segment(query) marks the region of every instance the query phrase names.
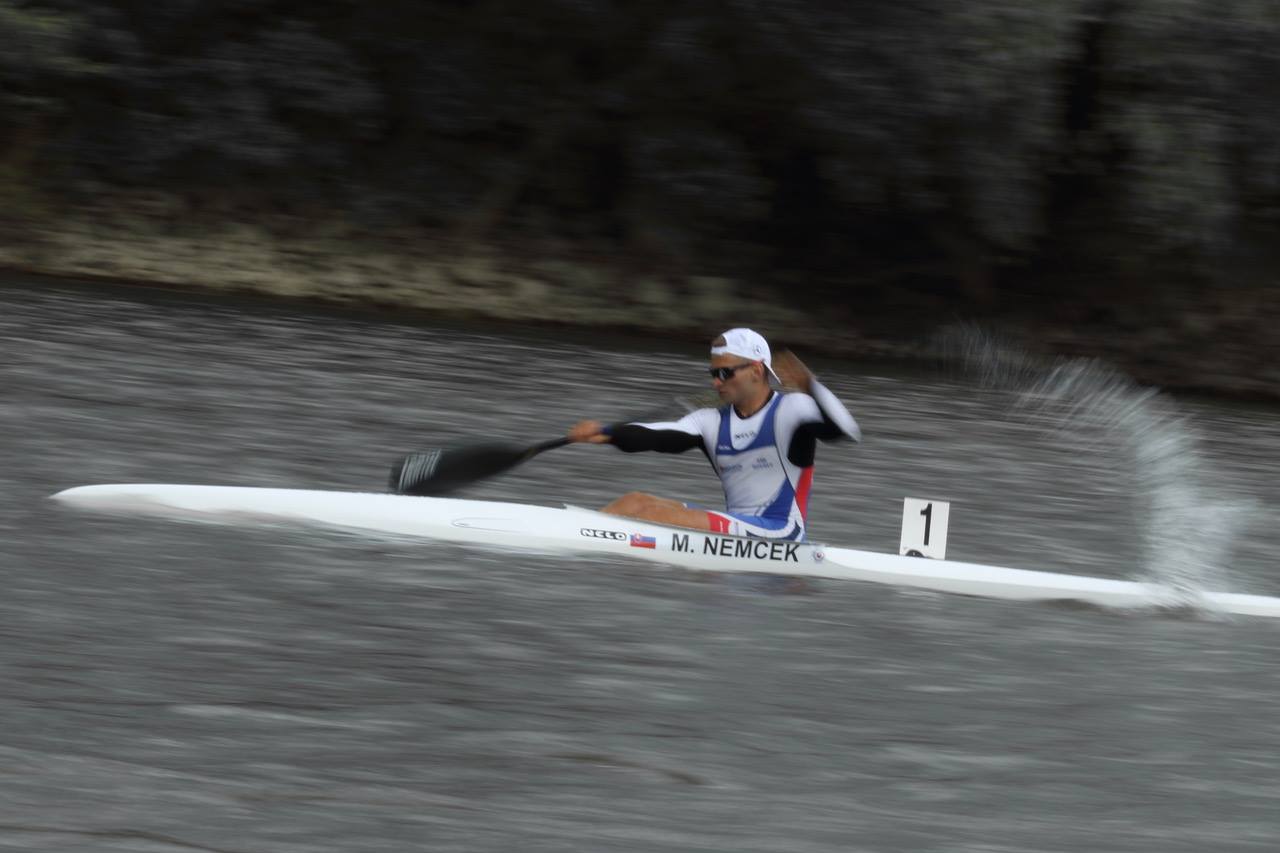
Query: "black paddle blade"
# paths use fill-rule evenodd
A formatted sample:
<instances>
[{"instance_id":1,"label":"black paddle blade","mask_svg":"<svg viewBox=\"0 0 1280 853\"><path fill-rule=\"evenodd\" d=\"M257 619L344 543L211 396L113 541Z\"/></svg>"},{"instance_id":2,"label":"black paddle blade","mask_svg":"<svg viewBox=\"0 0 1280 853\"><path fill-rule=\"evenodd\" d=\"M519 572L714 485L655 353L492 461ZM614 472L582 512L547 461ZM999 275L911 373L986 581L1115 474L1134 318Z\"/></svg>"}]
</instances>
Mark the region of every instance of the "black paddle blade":
<instances>
[{"instance_id":1,"label":"black paddle blade","mask_svg":"<svg viewBox=\"0 0 1280 853\"><path fill-rule=\"evenodd\" d=\"M409 454L391 469L390 489L401 494L420 496L439 496L480 480L499 474L522 463L537 453L540 449L502 444L480 444Z\"/></svg>"}]
</instances>

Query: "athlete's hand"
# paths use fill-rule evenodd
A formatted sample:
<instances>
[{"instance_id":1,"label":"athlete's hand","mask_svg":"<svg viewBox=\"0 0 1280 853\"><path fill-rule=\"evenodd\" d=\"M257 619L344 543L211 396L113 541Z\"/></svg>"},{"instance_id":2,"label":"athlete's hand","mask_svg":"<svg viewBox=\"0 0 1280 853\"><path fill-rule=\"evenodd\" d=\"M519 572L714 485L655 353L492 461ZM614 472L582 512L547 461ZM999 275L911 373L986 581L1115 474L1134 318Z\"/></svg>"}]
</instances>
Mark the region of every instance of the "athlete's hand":
<instances>
[{"instance_id":1,"label":"athlete's hand","mask_svg":"<svg viewBox=\"0 0 1280 853\"><path fill-rule=\"evenodd\" d=\"M572 442L606 443L611 439L602 432L602 425L599 421L584 420L574 425L567 433L567 438Z\"/></svg>"},{"instance_id":2,"label":"athlete's hand","mask_svg":"<svg viewBox=\"0 0 1280 853\"><path fill-rule=\"evenodd\" d=\"M811 382L814 378L814 374L788 349L782 349L772 359L772 368L785 387L809 393Z\"/></svg>"}]
</instances>

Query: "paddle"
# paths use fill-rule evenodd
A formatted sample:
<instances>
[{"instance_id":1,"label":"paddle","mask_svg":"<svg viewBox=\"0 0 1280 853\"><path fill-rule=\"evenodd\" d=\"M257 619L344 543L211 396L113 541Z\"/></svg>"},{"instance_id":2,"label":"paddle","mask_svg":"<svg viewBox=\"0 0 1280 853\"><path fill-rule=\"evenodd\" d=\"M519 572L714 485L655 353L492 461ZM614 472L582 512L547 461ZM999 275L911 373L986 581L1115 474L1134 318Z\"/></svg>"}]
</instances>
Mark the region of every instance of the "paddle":
<instances>
[{"instance_id":1,"label":"paddle","mask_svg":"<svg viewBox=\"0 0 1280 853\"><path fill-rule=\"evenodd\" d=\"M392 467L389 486L394 493L418 496L437 496L446 494L481 480L503 473L528 461L539 454L571 443L568 438L562 437L531 445L519 445L495 442L471 444L408 454ZM676 402L689 412L710 402L709 398L696 398L675 398ZM650 420L669 411L669 407L622 419L621 423Z\"/></svg>"},{"instance_id":2,"label":"paddle","mask_svg":"<svg viewBox=\"0 0 1280 853\"><path fill-rule=\"evenodd\" d=\"M563 437L530 446L522 446L500 443L476 444L409 454L391 468L390 489L401 494L421 496L436 496L445 494L480 480L500 474L525 462L543 452L570 444L569 439Z\"/></svg>"}]
</instances>

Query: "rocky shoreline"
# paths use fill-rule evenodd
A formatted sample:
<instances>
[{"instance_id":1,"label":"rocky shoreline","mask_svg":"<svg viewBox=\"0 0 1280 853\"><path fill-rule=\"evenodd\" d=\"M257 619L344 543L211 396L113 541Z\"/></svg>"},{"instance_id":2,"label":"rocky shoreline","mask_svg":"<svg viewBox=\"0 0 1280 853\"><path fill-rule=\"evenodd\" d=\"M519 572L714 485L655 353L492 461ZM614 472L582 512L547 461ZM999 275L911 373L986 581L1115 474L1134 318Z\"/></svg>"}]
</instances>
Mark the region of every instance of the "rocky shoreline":
<instances>
[{"instance_id":1,"label":"rocky shoreline","mask_svg":"<svg viewBox=\"0 0 1280 853\"><path fill-rule=\"evenodd\" d=\"M1195 297L1168 295L1159 305L1112 303L1103 311L1088 302L1054 305L1051 318L1040 310L1012 305L975 305L894 294L891 307L856 311L846 305L807 309L788 302L777 289L719 276L639 274L621 271L604 259L574 256L569 251L519 256L507 249L458 245L412 232L359 234L340 224L288 223L195 227L176 216L127 214L105 209L60 217L38 226L26 223L0 240L0 269L42 276L271 297L395 312L406 317L611 329L692 342L705 340L728 323L755 323L778 341L802 344L805 351L847 358L935 361L934 332L958 322L976 325L1046 356L1100 357L1145 383L1230 398L1280 400L1280 360L1274 359L1280 322L1280 300L1272 290L1222 291Z\"/></svg>"}]
</instances>

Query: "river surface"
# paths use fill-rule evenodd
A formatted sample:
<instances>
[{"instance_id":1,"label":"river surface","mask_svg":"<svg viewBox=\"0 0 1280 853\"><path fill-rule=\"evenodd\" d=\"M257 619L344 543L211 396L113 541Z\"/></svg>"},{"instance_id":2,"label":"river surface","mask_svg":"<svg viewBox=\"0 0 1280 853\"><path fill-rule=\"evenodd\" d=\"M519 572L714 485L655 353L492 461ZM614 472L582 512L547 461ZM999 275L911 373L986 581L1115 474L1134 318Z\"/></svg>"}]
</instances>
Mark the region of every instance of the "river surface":
<instances>
[{"instance_id":1,"label":"river surface","mask_svg":"<svg viewBox=\"0 0 1280 853\"><path fill-rule=\"evenodd\" d=\"M1280 621L1004 602L829 580L798 587L761 578L706 575L640 562L524 555L309 530L222 526L79 514L46 500L57 489L102 482L174 482L380 490L390 464L405 451L485 437L521 440L555 436L579 417L615 418L703 390L705 353L656 341L412 325L260 304L15 282L0 288L0 674L0 849L27 851L727 851L1275 851L1280 839ZM1180 401L1178 461L1198 453L1194 476L1177 467L1161 482L1182 501L1151 500L1142 449L1170 437L1138 423L1055 432L1021 414L1008 392L984 391L956 374L813 360L821 375L861 421L864 444L820 446L810 535L831 544L895 551L904 495L952 501L949 558L1113 577L1205 577L1226 590L1279 595L1280 426L1274 410ZM578 445L550 453L466 497L599 505L632 488L714 504L719 489L700 453L668 457Z\"/></svg>"}]
</instances>

